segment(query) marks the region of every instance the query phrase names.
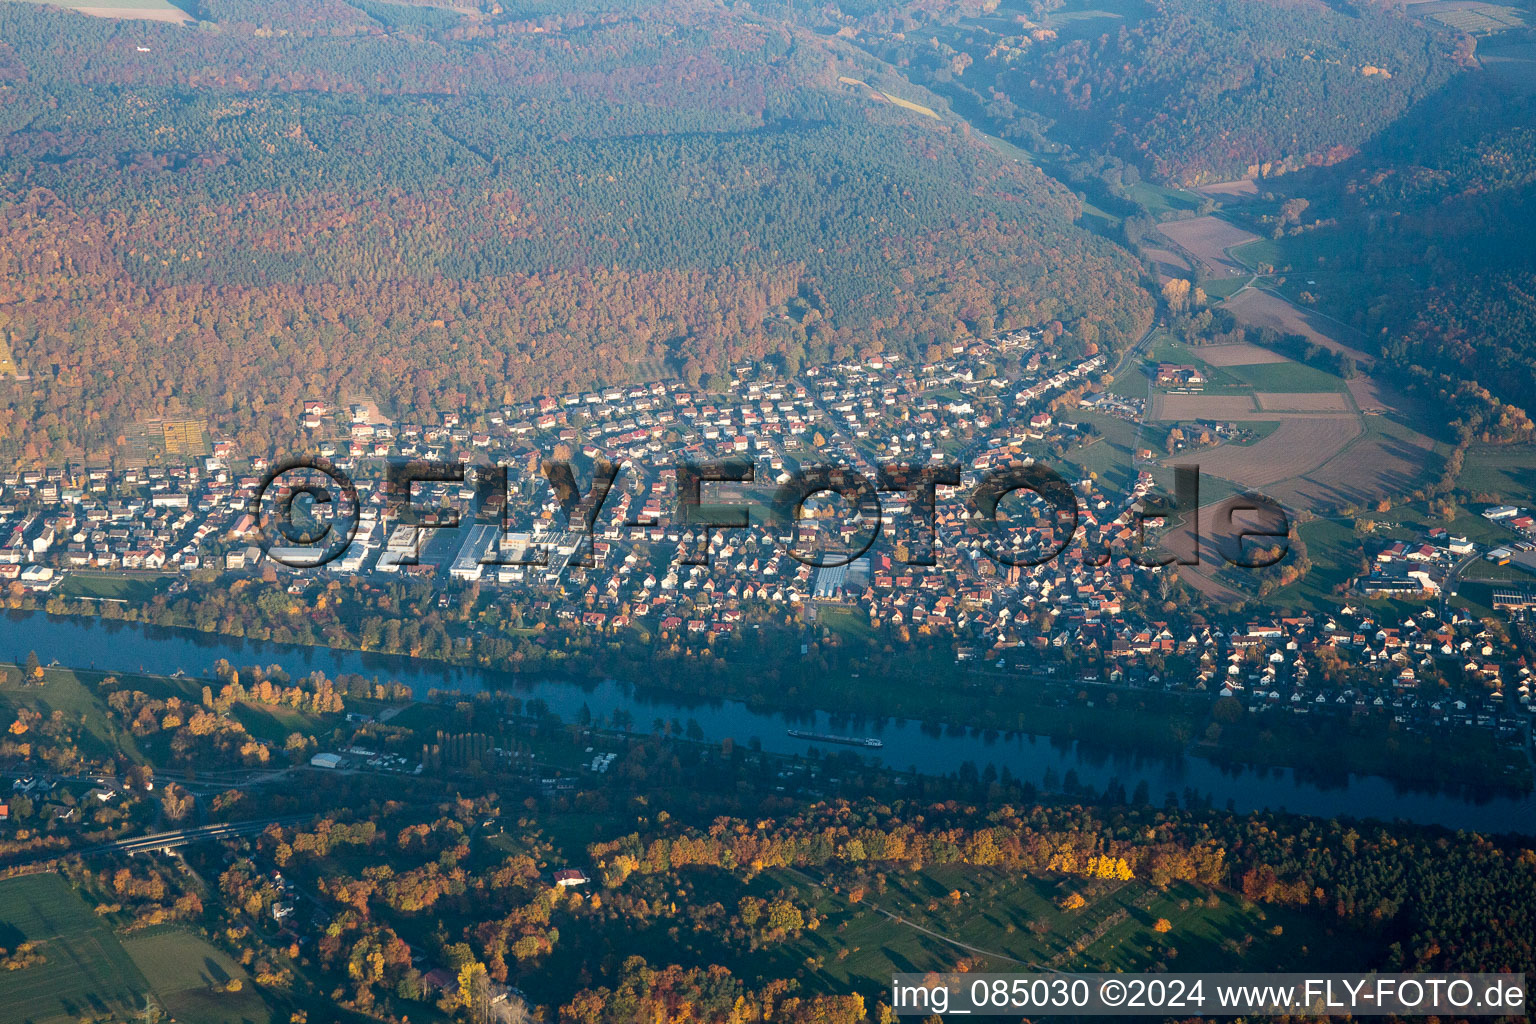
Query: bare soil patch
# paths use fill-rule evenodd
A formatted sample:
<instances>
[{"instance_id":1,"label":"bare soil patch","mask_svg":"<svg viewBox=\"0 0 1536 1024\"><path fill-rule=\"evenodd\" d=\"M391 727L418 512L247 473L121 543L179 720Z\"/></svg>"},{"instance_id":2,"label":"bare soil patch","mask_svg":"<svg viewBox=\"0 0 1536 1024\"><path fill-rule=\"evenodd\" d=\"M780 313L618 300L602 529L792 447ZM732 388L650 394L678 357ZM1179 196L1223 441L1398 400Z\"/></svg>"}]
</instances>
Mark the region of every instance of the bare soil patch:
<instances>
[{"instance_id":1,"label":"bare soil patch","mask_svg":"<svg viewBox=\"0 0 1536 1024\"><path fill-rule=\"evenodd\" d=\"M1256 179L1238 179L1230 181L1214 183L1198 187L1194 190L1200 194L1213 197L1244 198L1257 196L1259 191Z\"/></svg>"},{"instance_id":2,"label":"bare soil patch","mask_svg":"<svg viewBox=\"0 0 1536 1024\"><path fill-rule=\"evenodd\" d=\"M1396 410L1410 416L1427 414L1426 410L1416 407L1407 396L1372 377L1362 374L1350 379L1346 383L1352 398L1361 412L1368 414L1383 414Z\"/></svg>"},{"instance_id":3,"label":"bare soil patch","mask_svg":"<svg viewBox=\"0 0 1536 1024\"><path fill-rule=\"evenodd\" d=\"M188 13L176 7L165 7L125 8L80 6L67 8L93 17L131 20L145 20L179 24L187 23L193 20Z\"/></svg>"},{"instance_id":4,"label":"bare soil patch","mask_svg":"<svg viewBox=\"0 0 1536 1024\"><path fill-rule=\"evenodd\" d=\"M1284 393L1258 392L1255 396L1260 408L1267 411L1278 411L1348 413L1353 411L1347 396L1337 392L1307 393L1288 392Z\"/></svg>"},{"instance_id":5,"label":"bare soil patch","mask_svg":"<svg viewBox=\"0 0 1536 1024\"><path fill-rule=\"evenodd\" d=\"M1248 395L1177 394L1159 393L1153 398L1153 420L1180 421L1204 419L1213 420L1248 420L1261 418L1252 397Z\"/></svg>"},{"instance_id":6,"label":"bare soil patch","mask_svg":"<svg viewBox=\"0 0 1536 1024\"><path fill-rule=\"evenodd\" d=\"M367 396L354 394L346 398L346 405L360 405L363 409L366 423L375 426L392 426L392 421L382 413L375 400Z\"/></svg>"}]
</instances>

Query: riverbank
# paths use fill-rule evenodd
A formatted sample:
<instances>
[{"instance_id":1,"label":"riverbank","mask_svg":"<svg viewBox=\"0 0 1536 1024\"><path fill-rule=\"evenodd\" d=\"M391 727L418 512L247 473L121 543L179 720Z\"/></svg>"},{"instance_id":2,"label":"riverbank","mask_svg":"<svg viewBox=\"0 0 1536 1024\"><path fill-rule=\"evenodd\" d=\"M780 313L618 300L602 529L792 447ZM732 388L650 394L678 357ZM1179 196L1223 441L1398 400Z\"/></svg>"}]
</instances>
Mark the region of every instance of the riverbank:
<instances>
[{"instance_id":1,"label":"riverbank","mask_svg":"<svg viewBox=\"0 0 1536 1024\"><path fill-rule=\"evenodd\" d=\"M1268 809L1321 816L1401 820L1497 833L1536 828L1536 798L1471 791L1430 793L1415 791L1374 775L1312 780L1291 769L1222 767L1197 757L1109 749L1069 739L1053 739L1029 733L927 725L904 719L836 717L823 712L792 714L752 708L741 701L667 698L613 679L573 681L488 672L396 657L280 644L132 624L14 613L0 618L0 655L20 661L33 649L44 664L54 660L75 667L210 676L219 659L235 665L280 664L294 678L318 670L333 678L353 674L400 681L421 696L432 690L505 690L541 700L563 719L574 722L584 706L592 716L612 721L615 712L625 712L636 724L671 718L694 719L704 739L748 744L755 740L770 753L800 754L815 746L786 736L790 726L822 732L856 731L882 739L884 747L867 755L890 767L940 776L989 765L1035 783L1069 778L1101 791L1116 782L1131 790L1144 783L1156 803L1170 794L1244 812Z\"/></svg>"},{"instance_id":2,"label":"riverbank","mask_svg":"<svg viewBox=\"0 0 1536 1024\"><path fill-rule=\"evenodd\" d=\"M378 627L371 630L376 651L359 650L369 632L368 610L333 607L323 632L299 616L282 619L277 630L259 622L203 614L204 604L155 609L156 627L348 652L383 663L386 670L441 665L476 674L477 685L503 686L522 678L559 679L581 687L590 679L624 679L648 698L685 705L737 699L756 712L785 714L794 720L827 713L838 727L863 720L908 719L944 728L1023 733L1123 753L1160 757L1197 756L1225 766L1293 768L1324 786L1342 785L1351 774L1379 775L1398 785L1426 791L1527 794L1532 790L1532 767L1524 751L1500 742L1487 730L1428 731L1398 724L1385 710L1334 724L1324 715L1293 716L1286 708L1218 701L1209 693L1100 683L1106 667L1095 657L1059 658L1032 664L1032 652L1017 649L1007 663L978 659L960 662L946 642L904 642L898 650L847 609L820 607L815 628L772 620L744 622L729 642L696 651L641 630L633 636L557 635L537 628L486 633L471 622L437 621L408 644ZM150 610L48 602L50 613L143 623Z\"/></svg>"}]
</instances>

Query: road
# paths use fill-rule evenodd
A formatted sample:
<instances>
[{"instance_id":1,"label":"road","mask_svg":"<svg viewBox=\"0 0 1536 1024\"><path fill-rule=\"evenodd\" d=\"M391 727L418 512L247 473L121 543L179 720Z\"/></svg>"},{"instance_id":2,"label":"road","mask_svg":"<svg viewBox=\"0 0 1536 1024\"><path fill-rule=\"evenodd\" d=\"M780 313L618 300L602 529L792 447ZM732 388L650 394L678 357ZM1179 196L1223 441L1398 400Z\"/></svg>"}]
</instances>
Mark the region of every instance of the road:
<instances>
[{"instance_id":1,"label":"road","mask_svg":"<svg viewBox=\"0 0 1536 1024\"><path fill-rule=\"evenodd\" d=\"M1154 319L1140 339L1125 352L1113 367L1108 370L1108 376L1112 379L1118 378L1129 363L1136 359L1155 333L1164 325L1162 320Z\"/></svg>"}]
</instances>

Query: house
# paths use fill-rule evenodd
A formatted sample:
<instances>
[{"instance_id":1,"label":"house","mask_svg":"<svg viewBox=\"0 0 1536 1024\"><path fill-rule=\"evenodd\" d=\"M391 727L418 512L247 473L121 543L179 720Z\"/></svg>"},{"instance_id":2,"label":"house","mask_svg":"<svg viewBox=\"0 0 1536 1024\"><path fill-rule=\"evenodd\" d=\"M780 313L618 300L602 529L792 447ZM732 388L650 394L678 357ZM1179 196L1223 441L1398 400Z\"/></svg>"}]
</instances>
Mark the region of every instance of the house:
<instances>
[{"instance_id":1,"label":"house","mask_svg":"<svg viewBox=\"0 0 1536 1024\"><path fill-rule=\"evenodd\" d=\"M1206 380L1202 372L1194 365L1161 363L1156 367L1154 382L1160 386L1174 386L1203 385Z\"/></svg>"},{"instance_id":2,"label":"house","mask_svg":"<svg viewBox=\"0 0 1536 1024\"><path fill-rule=\"evenodd\" d=\"M554 880L557 887L564 888L569 888L587 884L590 880L583 872L577 869L562 869L554 872Z\"/></svg>"}]
</instances>

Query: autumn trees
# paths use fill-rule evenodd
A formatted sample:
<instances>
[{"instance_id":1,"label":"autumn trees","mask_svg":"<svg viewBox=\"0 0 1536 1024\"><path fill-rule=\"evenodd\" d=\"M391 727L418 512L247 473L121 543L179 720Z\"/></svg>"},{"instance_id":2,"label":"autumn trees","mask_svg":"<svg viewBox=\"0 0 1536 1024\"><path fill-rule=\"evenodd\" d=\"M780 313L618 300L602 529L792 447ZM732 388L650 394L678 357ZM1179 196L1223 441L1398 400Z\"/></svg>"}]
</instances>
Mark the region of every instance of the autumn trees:
<instances>
[{"instance_id":1,"label":"autumn trees","mask_svg":"<svg viewBox=\"0 0 1536 1024\"><path fill-rule=\"evenodd\" d=\"M883 350L913 355L976 331L1062 320L1113 343L1139 334L1152 309L1129 258L1073 224L1077 200L1033 167L1004 160L951 127L826 86L825 70L846 58L838 50L716 8L676 2L645 14L600 11L600 23L539 34L438 13L407 33L386 32L357 9L317 32L306 5L211 3L221 33L148 26L152 52L91 67L73 55L119 47L106 24L30 7L0 9L0 44L22 71L7 87L16 128L0 138L0 331L28 380L0 397L0 450L38 460L67 443L107 451L132 420L175 412L203 416L259 454L292 444L302 397L367 392L392 411L481 413L514 398L674 373L704 379L743 359L779 358L785 369Z\"/></svg>"}]
</instances>

